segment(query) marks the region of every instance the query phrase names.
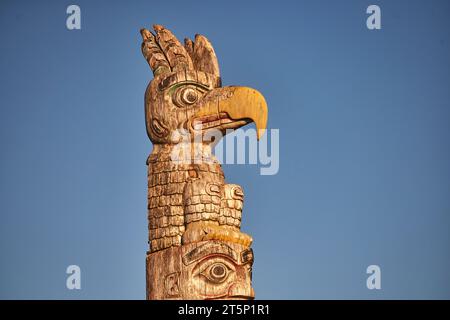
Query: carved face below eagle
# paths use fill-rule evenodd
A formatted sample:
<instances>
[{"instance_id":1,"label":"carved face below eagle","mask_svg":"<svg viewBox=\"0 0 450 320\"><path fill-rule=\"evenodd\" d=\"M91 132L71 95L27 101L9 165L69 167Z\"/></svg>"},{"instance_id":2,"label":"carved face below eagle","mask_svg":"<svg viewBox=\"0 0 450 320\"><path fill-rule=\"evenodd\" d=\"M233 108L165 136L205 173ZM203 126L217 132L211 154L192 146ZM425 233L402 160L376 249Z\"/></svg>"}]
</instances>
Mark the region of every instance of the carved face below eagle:
<instances>
[{"instance_id":1,"label":"carved face below eagle","mask_svg":"<svg viewBox=\"0 0 450 320\"><path fill-rule=\"evenodd\" d=\"M151 279L148 284L150 294L149 299L181 299L185 300L196 299L254 299L254 292L251 284L253 257L252 249L235 243L228 243L216 241L208 241L197 243L193 243L179 247L175 247L154 253L147 258L151 264L164 266L164 269L151 270L152 274L147 275L147 279Z\"/></svg>"},{"instance_id":2,"label":"carved face below eagle","mask_svg":"<svg viewBox=\"0 0 450 320\"><path fill-rule=\"evenodd\" d=\"M146 29L142 29L141 33L143 38L142 49L143 54L153 71L155 77L148 85L145 96L145 113L147 133L153 144L173 144L179 142L179 132L190 132L192 139L197 133L205 134L212 129L219 130L226 135L226 129L235 129L252 122L256 125L258 138L262 135L266 127L267 117L267 107L264 97L257 90L246 87L233 86L221 87L221 81L217 59L213 48L207 38L201 35L196 35L194 42L186 38L184 47L170 31L159 25L154 25L155 35Z\"/></svg>"}]
</instances>

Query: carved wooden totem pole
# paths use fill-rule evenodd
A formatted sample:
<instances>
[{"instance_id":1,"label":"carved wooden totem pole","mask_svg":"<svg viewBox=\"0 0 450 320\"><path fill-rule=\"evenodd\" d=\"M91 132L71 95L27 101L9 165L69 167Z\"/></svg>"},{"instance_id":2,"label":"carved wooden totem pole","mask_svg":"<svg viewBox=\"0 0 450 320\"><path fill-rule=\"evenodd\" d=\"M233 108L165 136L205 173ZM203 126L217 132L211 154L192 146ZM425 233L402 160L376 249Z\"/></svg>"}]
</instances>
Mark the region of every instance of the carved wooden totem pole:
<instances>
[{"instance_id":1,"label":"carved wooden totem pole","mask_svg":"<svg viewBox=\"0 0 450 320\"><path fill-rule=\"evenodd\" d=\"M145 116L147 133L153 144L153 149L147 160L148 170L148 212L150 249L146 259L147 299L254 299L254 293L251 283L251 273L253 261L252 237L240 231L241 216L243 204L243 189L238 185L225 183L224 175L220 164L210 150L216 142L211 136L214 130L224 134L230 129L235 129L252 122L256 124L258 140L265 131L267 119L267 107L264 97L257 91L251 88L234 86L222 87L217 58L210 42L203 35L195 35L195 41L186 38L184 47L170 31L156 24L153 33L146 29L140 30L143 38L142 52L154 75L145 92Z\"/></svg>"}]
</instances>

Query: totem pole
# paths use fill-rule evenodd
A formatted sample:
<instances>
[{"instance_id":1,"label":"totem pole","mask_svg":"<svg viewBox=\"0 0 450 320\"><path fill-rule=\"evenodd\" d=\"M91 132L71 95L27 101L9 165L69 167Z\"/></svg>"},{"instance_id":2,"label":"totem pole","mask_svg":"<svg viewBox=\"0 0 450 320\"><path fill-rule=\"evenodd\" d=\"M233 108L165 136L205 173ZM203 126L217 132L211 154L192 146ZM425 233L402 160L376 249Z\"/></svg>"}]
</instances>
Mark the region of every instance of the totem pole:
<instances>
[{"instance_id":1,"label":"totem pole","mask_svg":"<svg viewBox=\"0 0 450 320\"><path fill-rule=\"evenodd\" d=\"M222 87L217 58L210 42L203 35L195 35L195 41L186 38L184 47L171 32L162 26L155 24L153 33L146 29L140 30L143 38L142 52L154 75L145 92L145 116L147 133L153 144L153 149L147 160L148 170L148 192L149 250L146 261L147 299L254 299L254 293L251 283L253 252L251 248L252 238L240 230L244 193L239 185L225 183L224 175L220 164L211 151L217 139L211 134L214 130L223 134L252 122L256 124L258 140L265 131L267 119L267 107L264 97L256 90L246 87L230 86Z\"/></svg>"}]
</instances>

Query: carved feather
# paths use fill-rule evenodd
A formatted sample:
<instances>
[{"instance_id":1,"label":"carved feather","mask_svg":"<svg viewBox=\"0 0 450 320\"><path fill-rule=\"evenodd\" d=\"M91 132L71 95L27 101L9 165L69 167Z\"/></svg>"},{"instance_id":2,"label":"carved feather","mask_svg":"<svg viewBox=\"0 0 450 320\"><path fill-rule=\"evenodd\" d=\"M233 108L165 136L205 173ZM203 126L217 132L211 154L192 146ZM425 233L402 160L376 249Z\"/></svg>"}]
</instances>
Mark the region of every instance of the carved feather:
<instances>
[{"instance_id":1,"label":"carved feather","mask_svg":"<svg viewBox=\"0 0 450 320\"><path fill-rule=\"evenodd\" d=\"M219 76L220 76L219 66L215 52L212 45L207 38L202 35L197 34L195 37L195 42L193 46L193 60L195 67L195 69L201 71Z\"/></svg>"},{"instance_id":2,"label":"carved feather","mask_svg":"<svg viewBox=\"0 0 450 320\"><path fill-rule=\"evenodd\" d=\"M147 61L155 76L159 74L171 71L169 62L166 57L161 48L157 42L155 36L147 29L144 28L140 30L143 40L141 48L143 55Z\"/></svg>"},{"instance_id":3,"label":"carved feather","mask_svg":"<svg viewBox=\"0 0 450 320\"><path fill-rule=\"evenodd\" d=\"M156 32L156 38L158 43L165 55L171 67L172 71L178 71L186 69L193 69L193 64L191 59L186 50L172 33L167 29L160 25L154 25L153 27Z\"/></svg>"},{"instance_id":4,"label":"carved feather","mask_svg":"<svg viewBox=\"0 0 450 320\"><path fill-rule=\"evenodd\" d=\"M153 25L156 35L146 29L141 29L141 34L143 38L142 49L143 54L150 66L155 76L165 72L188 70L196 70L220 76L218 61L213 47L207 38L202 35L195 35L195 42L187 38L183 46L169 30L160 25Z\"/></svg>"}]
</instances>

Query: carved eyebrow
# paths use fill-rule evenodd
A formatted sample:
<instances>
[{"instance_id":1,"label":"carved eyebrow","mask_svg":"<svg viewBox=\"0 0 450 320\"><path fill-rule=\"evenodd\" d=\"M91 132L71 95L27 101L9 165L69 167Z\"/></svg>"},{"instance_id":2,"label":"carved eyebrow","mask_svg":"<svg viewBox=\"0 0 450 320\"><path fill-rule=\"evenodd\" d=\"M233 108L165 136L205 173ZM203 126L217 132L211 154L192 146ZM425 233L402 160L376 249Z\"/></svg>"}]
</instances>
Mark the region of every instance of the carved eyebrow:
<instances>
[{"instance_id":1,"label":"carved eyebrow","mask_svg":"<svg viewBox=\"0 0 450 320\"><path fill-rule=\"evenodd\" d=\"M227 245L223 243L215 243L211 244L207 243L195 248L189 252L184 255L182 259L184 264L188 265L200 259L212 254L221 254L229 257L237 263L238 259L236 252L232 248Z\"/></svg>"},{"instance_id":2,"label":"carved eyebrow","mask_svg":"<svg viewBox=\"0 0 450 320\"><path fill-rule=\"evenodd\" d=\"M210 82L212 79L213 87L222 85L220 78L212 75L208 75L205 73L189 71L183 72L185 73L180 72L170 75L165 78L159 83L158 88L159 91L162 91L171 86L175 84L182 83L191 83L203 86L207 89L211 89Z\"/></svg>"}]
</instances>

